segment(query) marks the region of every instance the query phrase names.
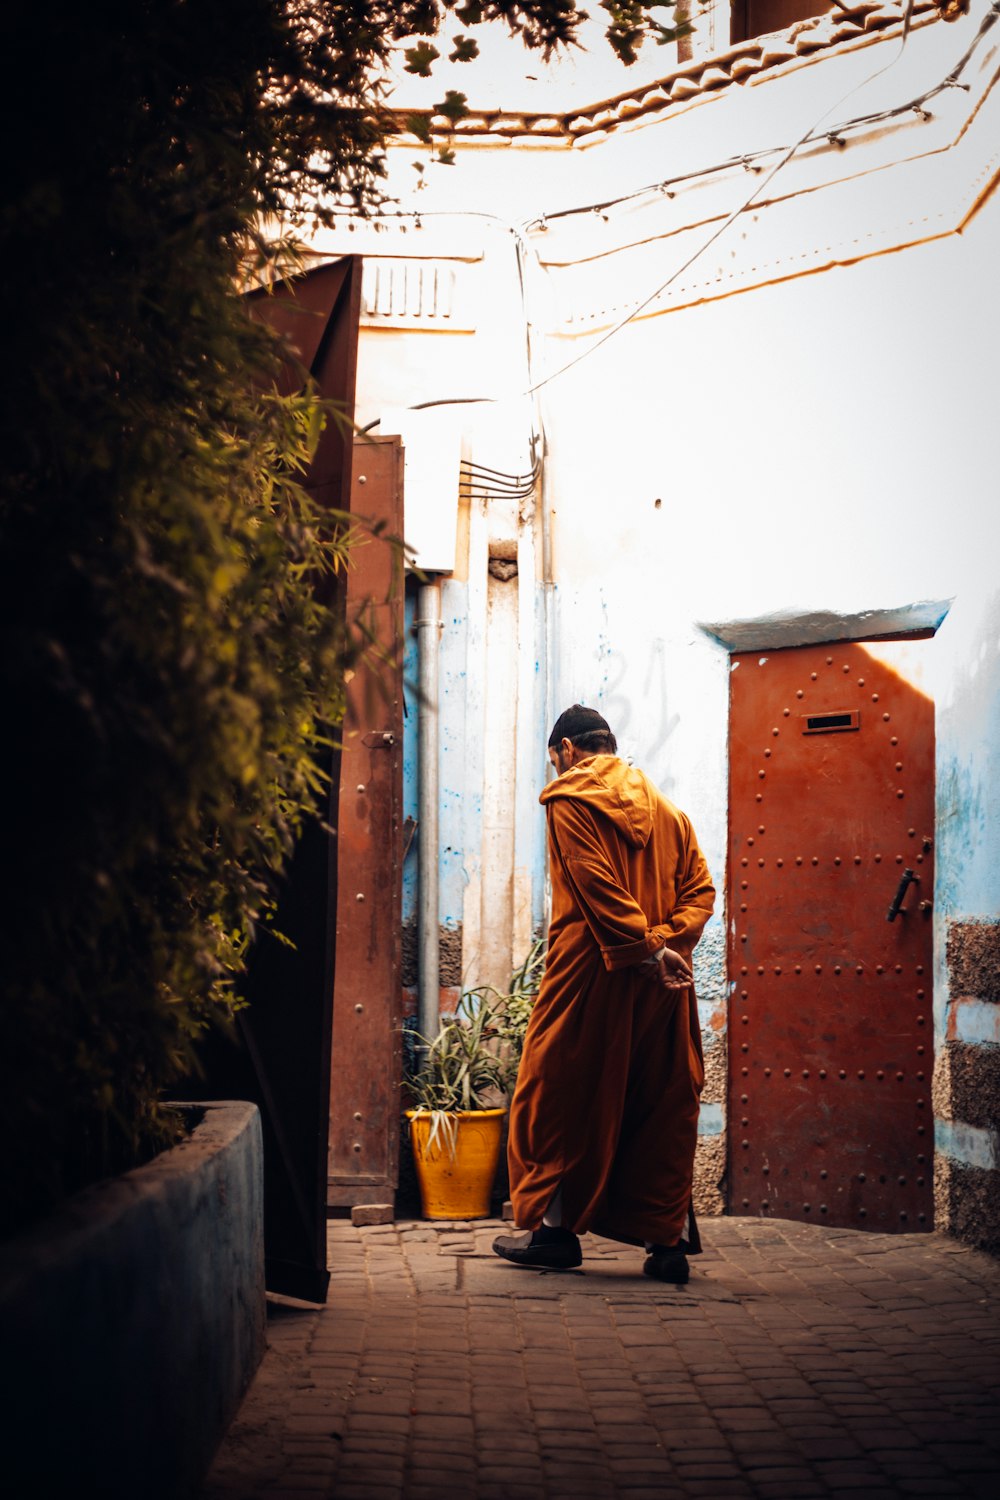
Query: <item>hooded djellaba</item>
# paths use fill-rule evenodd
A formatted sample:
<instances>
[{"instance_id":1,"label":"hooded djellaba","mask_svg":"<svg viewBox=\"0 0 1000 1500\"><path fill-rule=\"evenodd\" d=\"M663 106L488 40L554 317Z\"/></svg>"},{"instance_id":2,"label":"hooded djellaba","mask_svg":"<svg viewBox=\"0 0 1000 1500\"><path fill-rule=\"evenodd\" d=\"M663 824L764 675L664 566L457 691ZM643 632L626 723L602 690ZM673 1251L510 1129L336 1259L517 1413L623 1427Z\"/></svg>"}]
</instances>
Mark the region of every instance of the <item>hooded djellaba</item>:
<instances>
[{"instance_id":1,"label":"hooded djellaba","mask_svg":"<svg viewBox=\"0 0 1000 1500\"><path fill-rule=\"evenodd\" d=\"M705 1077L694 984L664 988L656 958L665 950L682 958L689 971L692 952L713 909L715 892L690 822L643 773L611 753L586 754L588 741L617 747L605 721L594 711L575 705L558 719L549 742L552 762L561 773L540 794L547 817L552 903L546 968L527 1034L511 1114L508 1152L514 1213L519 1228L541 1231L557 1204L557 1224L577 1235L587 1231L630 1243L701 1250L691 1204L699 1099Z\"/></svg>"}]
</instances>

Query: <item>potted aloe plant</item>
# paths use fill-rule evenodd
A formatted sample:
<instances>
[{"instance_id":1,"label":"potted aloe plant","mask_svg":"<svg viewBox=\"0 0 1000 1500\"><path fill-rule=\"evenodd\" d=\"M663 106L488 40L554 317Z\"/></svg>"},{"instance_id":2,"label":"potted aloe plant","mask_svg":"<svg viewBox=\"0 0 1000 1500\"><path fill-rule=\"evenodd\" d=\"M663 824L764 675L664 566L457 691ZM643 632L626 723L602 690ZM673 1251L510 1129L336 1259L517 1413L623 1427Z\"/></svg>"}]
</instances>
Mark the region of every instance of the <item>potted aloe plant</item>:
<instances>
[{"instance_id":1,"label":"potted aloe plant","mask_svg":"<svg viewBox=\"0 0 1000 1500\"><path fill-rule=\"evenodd\" d=\"M406 1074L405 1085L413 1106L406 1111L424 1216L430 1219L473 1219L487 1216L501 1148L503 1119L508 1095L512 1093L523 1040L543 960L543 946L536 943L528 959L512 977L508 994L486 985L463 993L455 1016L445 1019L434 1039L418 1038L418 1064Z\"/></svg>"},{"instance_id":2,"label":"potted aloe plant","mask_svg":"<svg viewBox=\"0 0 1000 1500\"><path fill-rule=\"evenodd\" d=\"M430 1219L467 1219L487 1217L499 1156L505 1101L505 1066L499 1055L495 1010L486 993L475 991L462 995L456 1015L446 1019L433 1039L418 1037L420 1063L404 1080L413 1106L406 1111L424 1216Z\"/></svg>"}]
</instances>

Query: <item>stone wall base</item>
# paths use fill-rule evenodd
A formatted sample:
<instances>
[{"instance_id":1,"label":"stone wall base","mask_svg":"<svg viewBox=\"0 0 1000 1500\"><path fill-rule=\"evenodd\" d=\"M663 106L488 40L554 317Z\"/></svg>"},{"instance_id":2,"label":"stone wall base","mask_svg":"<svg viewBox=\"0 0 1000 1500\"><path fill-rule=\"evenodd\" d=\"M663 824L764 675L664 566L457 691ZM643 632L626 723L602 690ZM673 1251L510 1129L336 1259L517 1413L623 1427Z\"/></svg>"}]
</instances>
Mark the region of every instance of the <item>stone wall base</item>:
<instances>
[{"instance_id":1,"label":"stone wall base","mask_svg":"<svg viewBox=\"0 0 1000 1500\"><path fill-rule=\"evenodd\" d=\"M991 1013L1000 1007L1000 922L994 917L949 922L945 941L950 999L945 1043L936 1056L932 1095L938 1147L935 1168L935 1225L975 1247L1000 1253L1000 1171L996 1166L1000 1125L1000 1045L989 1039L998 1032ZM981 1035L961 1036L962 1018L967 1011L986 1019Z\"/></svg>"},{"instance_id":2,"label":"stone wall base","mask_svg":"<svg viewBox=\"0 0 1000 1500\"><path fill-rule=\"evenodd\" d=\"M935 1204L935 1228L949 1232L971 1246L1000 1255L1000 1172L962 1164L940 1155L936 1159L934 1188Z\"/></svg>"},{"instance_id":3,"label":"stone wall base","mask_svg":"<svg viewBox=\"0 0 1000 1500\"><path fill-rule=\"evenodd\" d=\"M696 1150L693 1195L695 1213L700 1217L720 1216L726 1212L725 1184L726 1162L726 1134L699 1137Z\"/></svg>"}]
</instances>

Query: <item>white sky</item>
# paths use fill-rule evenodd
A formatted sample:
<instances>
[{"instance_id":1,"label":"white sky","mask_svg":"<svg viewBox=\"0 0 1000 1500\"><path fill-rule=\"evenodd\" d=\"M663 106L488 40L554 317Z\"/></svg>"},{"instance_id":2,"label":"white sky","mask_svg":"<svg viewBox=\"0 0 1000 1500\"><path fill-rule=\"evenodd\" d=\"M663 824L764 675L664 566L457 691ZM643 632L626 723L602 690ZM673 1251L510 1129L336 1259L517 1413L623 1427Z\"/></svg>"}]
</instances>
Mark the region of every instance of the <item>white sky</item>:
<instances>
[{"instance_id":1,"label":"white sky","mask_svg":"<svg viewBox=\"0 0 1000 1500\"><path fill-rule=\"evenodd\" d=\"M574 48L544 63L540 53L527 50L499 21L465 29L453 19L434 42L441 54L428 80L405 74L402 54L394 77L396 85L388 102L395 108L430 108L451 88L466 93L472 111L496 109L554 113L580 108L652 83L676 66L676 44L645 43L635 64L625 68L605 40L607 17L595 6L578 33L583 49ZM448 56L456 33L473 37L479 42L480 56L471 63L449 64ZM671 22L672 12L665 7L658 16L663 25Z\"/></svg>"}]
</instances>

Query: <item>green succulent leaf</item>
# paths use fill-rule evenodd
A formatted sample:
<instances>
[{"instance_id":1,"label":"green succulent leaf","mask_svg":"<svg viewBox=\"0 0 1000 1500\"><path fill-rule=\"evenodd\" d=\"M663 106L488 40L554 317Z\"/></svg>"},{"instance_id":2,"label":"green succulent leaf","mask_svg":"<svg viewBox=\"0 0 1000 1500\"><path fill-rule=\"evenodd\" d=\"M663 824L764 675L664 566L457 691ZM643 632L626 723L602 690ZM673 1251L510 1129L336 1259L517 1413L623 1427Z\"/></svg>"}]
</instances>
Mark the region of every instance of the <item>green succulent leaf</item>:
<instances>
[{"instance_id":1,"label":"green succulent leaf","mask_svg":"<svg viewBox=\"0 0 1000 1500\"><path fill-rule=\"evenodd\" d=\"M463 92L448 89L443 100L435 105L435 111L445 117L453 124L468 116L470 112L468 106L467 97Z\"/></svg>"},{"instance_id":2,"label":"green succulent leaf","mask_svg":"<svg viewBox=\"0 0 1000 1500\"><path fill-rule=\"evenodd\" d=\"M429 115L412 113L406 116L405 125L408 132L413 135L423 143L429 145L431 144L431 129ZM418 170L422 170L422 164L416 164Z\"/></svg>"},{"instance_id":3,"label":"green succulent leaf","mask_svg":"<svg viewBox=\"0 0 1000 1500\"><path fill-rule=\"evenodd\" d=\"M438 49L428 42L419 42L416 46L405 49L405 71L411 74L422 77L430 77L432 65L440 56Z\"/></svg>"},{"instance_id":4,"label":"green succulent leaf","mask_svg":"<svg viewBox=\"0 0 1000 1500\"><path fill-rule=\"evenodd\" d=\"M656 23L651 28L656 44L662 46L685 38L693 34L696 28L689 22L685 21L674 27L666 27Z\"/></svg>"},{"instance_id":5,"label":"green succulent leaf","mask_svg":"<svg viewBox=\"0 0 1000 1500\"><path fill-rule=\"evenodd\" d=\"M414 1106L423 1111L455 1112L495 1107L513 1091L522 1048L544 967L545 945L540 939L511 978L506 993L485 985L463 993L454 1017L445 1018L435 1038L423 1038L414 1033L418 1063L406 1071L405 1088Z\"/></svg>"},{"instance_id":6,"label":"green succulent leaf","mask_svg":"<svg viewBox=\"0 0 1000 1500\"><path fill-rule=\"evenodd\" d=\"M470 62L479 56L479 43L474 39L457 34L453 39L453 49L449 56L449 61L456 62Z\"/></svg>"}]
</instances>

